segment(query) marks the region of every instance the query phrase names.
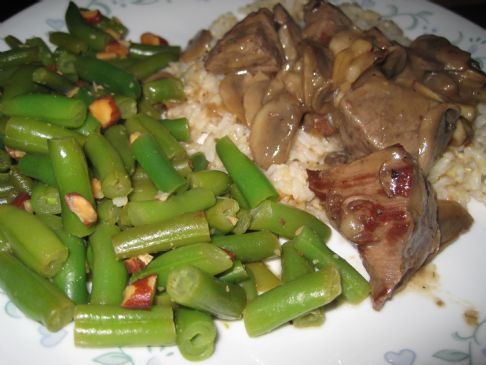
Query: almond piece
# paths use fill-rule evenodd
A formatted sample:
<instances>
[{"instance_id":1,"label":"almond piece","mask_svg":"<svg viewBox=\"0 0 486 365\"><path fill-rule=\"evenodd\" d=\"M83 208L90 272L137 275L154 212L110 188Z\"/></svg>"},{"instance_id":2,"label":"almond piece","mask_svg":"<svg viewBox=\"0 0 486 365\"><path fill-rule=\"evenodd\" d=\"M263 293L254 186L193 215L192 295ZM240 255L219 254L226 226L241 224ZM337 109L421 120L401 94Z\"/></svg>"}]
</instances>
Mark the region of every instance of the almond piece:
<instances>
[{"instance_id":1,"label":"almond piece","mask_svg":"<svg viewBox=\"0 0 486 365\"><path fill-rule=\"evenodd\" d=\"M90 201L78 193L73 192L65 194L65 201L68 207L80 220L84 225L89 226L93 225L97 220L97 213Z\"/></svg>"},{"instance_id":2,"label":"almond piece","mask_svg":"<svg viewBox=\"0 0 486 365\"><path fill-rule=\"evenodd\" d=\"M102 15L100 11L98 10L81 10L81 15L86 23L91 24L93 24L92 25L100 23L102 20Z\"/></svg>"},{"instance_id":3,"label":"almond piece","mask_svg":"<svg viewBox=\"0 0 486 365\"><path fill-rule=\"evenodd\" d=\"M149 254L144 254L138 256L132 257L124 261L124 264L129 274L132 274L140 271L146 267L152 260L153 256Z\"/></svg>"},{"instance_id":4,"label":"almond piece","mask_svg":"<svg viewBox=\"0 0 486 365\"><path fill-rule=\"evenodd\" d=\"M140 39L142 44L149 45L161 46L169 44L167 40L153 33L149 32L145 32L141 35Z\"/></svg>"},{"instance_id":5,"label":"almond piece","mask_svg":"<svg viewBox=\"0 0 486 365\"><path fill-rule=\"evenodd\" d=\"M107 95L98 98L93 101L89 106L89 110L94 117L98 120L102 128L106 128L112 125L117 123L121 116L121 114L112 96Z\"/></svg>"},{"instance_id":6,"label":"almond piece","mask_svg":"<svg viewBox=\"0 0 486 365\"><path fill-rule=\"evenodd\" d=\"M32 199L30 195L26 193L20 193L10 204L15 206L28 212L31 213L33 212L30 199Z\"/></svg>"},{"instance_id":7,"label":"almond piece","mask_svg":"<svg viewBox=\"0 0 486 365\"><path fill-rule=\"evenodd\" d=\"M124 298L121 305L122 307L134 309L146 309L151 307L153 302L154 297L156 288L156 283L157 275L154 274L136 281L125 288L124 293Z\"/></svg>"}]
</instances>

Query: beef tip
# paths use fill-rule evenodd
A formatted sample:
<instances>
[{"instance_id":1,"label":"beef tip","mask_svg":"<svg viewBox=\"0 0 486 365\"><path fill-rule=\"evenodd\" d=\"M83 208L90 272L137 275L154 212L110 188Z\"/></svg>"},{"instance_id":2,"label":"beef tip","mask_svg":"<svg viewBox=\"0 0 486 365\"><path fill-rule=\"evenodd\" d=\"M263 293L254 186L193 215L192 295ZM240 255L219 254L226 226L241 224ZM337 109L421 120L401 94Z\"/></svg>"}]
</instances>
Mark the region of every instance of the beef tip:
<instances>
[{"instance_id":1,"label":"beef tip","mask_svg":"<svg viewBox=\"0 0 486 365\"><path fill-rule=\"evenodd\" d=\"M373 308L379 310L398 288L404 285L413 274L422 266L429 256L433 255L439 250L440 234L437 222L437 208L434 192L415 160L403 147L396 145L374 153L346 165L339 165L323 171L308 171L309 187L320 200L333 226L348 239L356 244L370 278Z\"/></svg>"},{"instance_id":2,"label":"beef tip","mask_svg":"<svg viewBox=\"0 0 486 365\"><path fill-rule=\"evenodd\" d=\"M364 82L360 81L358 85L345 94L338 106L345 116L340 127L340 132L344 146L353 157L358 158L367 154L395 144L401 144L413 157L417 159L422 169L427 173L435 161L444 151L452 137L460 112L456 105L437 102L407 87L403 87L396 83L374 74Z\"/></svg>"},{"instance_id":3,"label":"beef tip","mask_svg":"<svg viewBox=\"0 0 486 365\"><path fill-rule=\"evenodd\" d=\"M310 0L304 7L304 21L305 25L303 31L303 37L317 42L323 45L327 46L335 34L341 31L351 28L352 24L351 20L337 7L323 0Z\"/></svg>"},{"instance_id":4,"label":"beef tip","mask_svg":"<svg viewBox=\"0 0 486 365\"><path fill-rule=\"evenodd\" d=\"M206 69L211 72L225 74L240 71L247 71L251 73L255 73L259 71L269 73L275 73L280 69L283 61L283 55L274 21L272 12L265 8L263 8L258 11L250 14L226 33L217 43L210 52L205 62Z\"/></svg>"}]
</instances>

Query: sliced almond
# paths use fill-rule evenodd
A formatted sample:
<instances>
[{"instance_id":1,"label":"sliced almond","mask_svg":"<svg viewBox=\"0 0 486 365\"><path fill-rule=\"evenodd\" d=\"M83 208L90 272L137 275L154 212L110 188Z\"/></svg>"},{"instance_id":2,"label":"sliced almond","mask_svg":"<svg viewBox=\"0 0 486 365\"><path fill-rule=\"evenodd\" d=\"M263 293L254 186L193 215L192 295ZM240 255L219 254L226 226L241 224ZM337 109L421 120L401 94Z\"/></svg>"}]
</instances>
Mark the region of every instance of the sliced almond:
<instances>
[{"instance_id":1,"label":"sliced almond","mask_svg":"<svg viewBox=\"0 0 486 365\"><path fill-rule=\"evenodd\" d=\"M121 305L122 307L134 309L146 309L151 307L154 299L156 288L156 283L157 275L154 274L141 279L127 286L124 291L124 298Z\"/></svg>"},{"instance_id":2,"label":"sliced almond","mask_svg":"<svg viewBox=\"0 0 486 365\"><path fill-rule=\"evenodd\" d=\"M98 10L81 10L81 15L86 22L90 24L97 24L101 22L102 20L102 15L100 11Z\"/></svg>"},{"instance_id":3,"label":"sliced almond","mask_svg":"<svg viewBox=\"0 0 486 365\"><path fill-rule=\"evenodd\" d=\"M102 188L100 180L96 178L92 178L91 181L91 188L95 199L99 200L104 198L104 195L102 191Z\"/></svg>"},{"instance_id":4,"label":"sliced almond","mask_svg":"<svg viewBox=\"0 0 486 365\"><path fill-rule=\"evenodd\" d=\"M70 211L74 213L80 220L84 225L89 226L93 225L97 220L97 213L90 201L78 193L72 192L74 193L67 193L64 198L67 205Z\"/></svg>"},{"instance_id":5,"label":"sliced almond","mask_svg":"<svg viewBox=\"0 0 486 365\"><path fill-rule=\"evenodd\" d=\"M153 257L149 254L143 254L145 255L141 255L133 257L132 257L124 261L124 264L129 274L133 274L133 273L141 271L143 269L152 261Z\"/></svg>"},{"instance_id":6,"label":"sliced almond","mask_svg":"<svg viewBox=\"0 0 486 365\"><path fill-rule=\"evenodd\" d=\"M169 44L167 40L153 33L149 32L145 32L141 35L140 39L142 44L149 45L161 46Z\"/></svg>"},{"instance_id":7,"label":"sliced almond","mask_svg":"<svg viewBox=\"0 0 486 365\"><path fill-rule=\"evenodd\" d=\"M98 98L93 101L89 106L89 110L94 117L98 120L102 127L102 128L106 128L118 122L121 116L121 114L112 96L107 95Z\"/></svg>"},{"instance_id":8,"label":"sliced almond","mask_svg":"<svg viewBox=\"0 0 486 365\"><path fill-rule=\"evenodd\" d=\"M29 194L25 193L20 193L10 204L31 213L33 211L31 203L31 197Z\"/></svg>"}]
</instances>

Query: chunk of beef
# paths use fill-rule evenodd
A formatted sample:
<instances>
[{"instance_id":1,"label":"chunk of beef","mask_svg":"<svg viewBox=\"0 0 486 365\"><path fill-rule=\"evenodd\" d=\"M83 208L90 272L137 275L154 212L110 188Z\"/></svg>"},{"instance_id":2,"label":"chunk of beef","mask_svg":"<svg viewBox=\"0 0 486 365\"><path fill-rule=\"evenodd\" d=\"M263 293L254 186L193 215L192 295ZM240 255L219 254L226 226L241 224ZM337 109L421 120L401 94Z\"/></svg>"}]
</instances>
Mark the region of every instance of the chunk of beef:
<instances>
[{"instance_id":1,"label":"chunk of beef","mask_svg":"<svg viewBox=\"0 0 486 365\"><path fill-rule=\"evenodd\" d=\"M435 161L443 152L447 146L453 134L460 111L454 104L440 103L426 97L410 88L404 87L378 76L373 75L365 82L360 82L351 90L344 95L339 106L345 117L340 127L340 132L344 145L350 154L357 158L395 144L400 144L417 160L424 171L428 172Z\"/></svg>"},{"instance_id":2,"label":"chunk of beef","mask_svg":"<svg viewBox=\"0 0 486 365\"><path fill-rule=\"evenodd\" d=\"M373 307L378 310L424 263L429 257L439 250L440 235L437 220L437 208L434 192L415 160L399 145L389 147L346 165L339 165L323 171L308 171L309 186L319 199L334 227L357 246L371 281Z\"/></svg>"},{"instance_id":3,"label":"chunk of beef","mask_svg":"<svg viewBox=\"0 0 486 365\"><path fill-rule=\"evenodd\" d=\"M310 39L326 46L328 45L334 35L341 31L351 28L352 24L351 20L337 7L323 0L311 0L304 6L304 21L305 25L303 31L304 38Z\"/></svg>"},{"instance_id":4,"label":"chunk of beef","mask_svg":"<svg viewBox=\"0 0 486 365\"><path fill-rule=\"evenodd\" d=\"M245 18L228 31L218 42L210 52L205 62L206 69L211 72L224 74L245 71L255 73L259 71L269 73L275 73L280 69L283 61L283 55L274 21L272 12L266 8L262 8L256 12L252 13Z\"/></svg>"}]
</instances>

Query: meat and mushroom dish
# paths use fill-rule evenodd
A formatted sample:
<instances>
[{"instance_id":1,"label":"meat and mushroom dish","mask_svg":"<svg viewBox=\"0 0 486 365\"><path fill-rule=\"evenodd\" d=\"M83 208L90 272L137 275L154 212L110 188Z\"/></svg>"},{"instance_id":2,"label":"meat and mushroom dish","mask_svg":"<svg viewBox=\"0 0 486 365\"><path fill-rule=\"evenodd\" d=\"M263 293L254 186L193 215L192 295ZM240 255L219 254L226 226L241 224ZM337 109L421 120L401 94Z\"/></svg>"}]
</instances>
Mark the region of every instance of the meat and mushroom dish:
<instances>
[{"instance_id":1,"label":"meat and mushroom dish","mask_svg":"<svg viewBox=\"0 0 486 365\"><path fill-rule=\"evenodd\" d=\"M311 0L304 6L302 19L294 19L281 4L253 12L235 25L209 50L210 37L201 33L192 43L187 52L188 57L203 57L205 70L220 77L219 92L225 109L235 115L237 121L249 129L249 147L252 158L264 171L275 165L288 163L299 129L323 138L339 138L341 150L332 152L308 170L306 184L318 199L330 223L345 237L356 245L371 279L373 308L378 309L445 245L451 242L470 227L472 219L464 207L454 202L439 201L428 178L432 168L449 146L466 146L473 138L477 104L485 101L486 77L478 64L469 54L438 35L423 35L405 45L389 38L376 27L364 30L354 25L341 9L323 0Z\"/></svg>"}]
</instances>

